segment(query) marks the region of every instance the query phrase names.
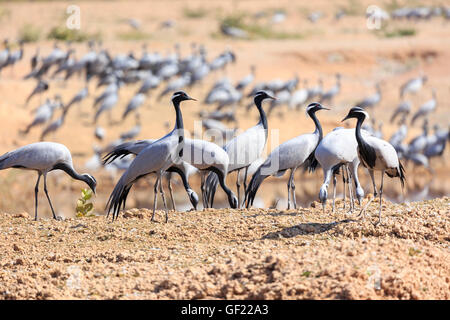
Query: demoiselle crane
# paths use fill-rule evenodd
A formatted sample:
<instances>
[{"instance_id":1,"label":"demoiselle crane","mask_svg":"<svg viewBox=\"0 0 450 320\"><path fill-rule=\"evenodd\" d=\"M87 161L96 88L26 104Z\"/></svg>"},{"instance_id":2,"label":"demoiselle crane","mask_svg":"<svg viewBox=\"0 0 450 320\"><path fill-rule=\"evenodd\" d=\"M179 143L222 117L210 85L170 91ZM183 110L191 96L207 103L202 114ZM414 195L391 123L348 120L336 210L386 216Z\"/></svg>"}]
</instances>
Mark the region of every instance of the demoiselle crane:
<instances>
[{"instance_id":1,"label":"demoiselle crane","mask_svg":"<svg viewBox=\"0 0 450 320\"><path fill-rule=\"evenodd\" d=\"M365 119L370 117L361 107L353 107L342 121L352 118L356 118L357 120L355 134L358 145L358 153L361 163L368 169L373 185L374 191L374 195L362 210L360 214L365 212L365 210L371 202L378 195L374 177L374 171L381 171L381 183L379 191L380 195L379 214L378 222L374 225L381 223L382 198L383 188L383 180L385 172L390 178L399 177L403 189L405 181L404 168L398 158L397 152L392 145L385 141L374 137L363 137L361 130L361 126Z\"/></svg>"},{"instance_id":2,"label":"demoiselle crane","mask_svg":"<svg viewBox=\"0 0 450 320\"><path fill-rule=\"evenodd\" d=\"M109 121L110 125L112 122L111 111L115 106L117 103L119 99L118 93L117 92L109 95L103 100L94 117L94 124L96 124L100 115L104 112L108 112Z\"/></svg>"},{"instance_id":3,"label":"demoiselle crane","mask_svg":"<svg viewBox=\"0 0 450 320\"><path fill-rule=\"evenodd\" d=\"M67 105L66 108L68 109L74 104L80 104L82 100L83 100L88 97L89 94L88 87L86 86L77 93L70 101ZM81 112L81 110L79 110L79 115Z\"/></svg>"},{"instance_id":4,"label":"demoiselle crane","mask_svg":"<svg viewBox=\"0 0 450 320\"><path fill-rule=\"evenodd\" d=\"M152 220L153 222L156 209L156 202L158 183L160 187L159 191L165 203L165 198L161 183L161 177L166 170L171 167L174 163L178 163L183 154L184 140L184 128L182 115L180 107L181 102L187 100L195 100L182 91L176 91L172 97L172 101L176 114L176 121L174 129L168 134L151 144L139 153L121 177L111 194L107 203L106 208L108 216L112 210L113 219L117 219L121 208L125 207L127 197L130 190L134 183L141 178L154 172L157 176L157 183L155 185L155 196L153 208ZM168 222L168 211L166 207L166 222Z\"/></svg>"},{"instance_id":5,"label":"demoiselle crane","mask_svg":"<svg viewBox=\"0 0 450 320\"><path fill-rule=\"evenodd\" d=\"M112 162L118 158L120 159L130 154L137 155L151 144L157 140L153 139L148 139L146 140L142 140L132 141L126 142L117 146L110 151L103 159L103 164L106 165ZM197 205L199 200L197 194L193 191L188 182L189 176L192 172L190 165L183 161L181 163L175 164L167 169L166 171L170 173L174 172L179 175L182 181L191 203L196 211L197 209ZM176 209L171 186L171 180L169 176L169 189L173 208Z\"/></svg>"},{"instance_id":6,"label":"demoiselle crane","mask_svg":"<svg viewBox=\"0 0 450 320\"><path fill-rule=\"evenodd\" d=\"M191 166L199 170L202 176L202 183L201 187L203 196L203 204L205 208L207 207L206 198L204 191L204 173L208 171L216 173L219 177L219 182L222 188L227 195L229 203L231 208L237 208L237 199L233 192L227 187L225 179L227 175L229 160L228 155L222 148L215 144L204 140L184 138L183 154L181 158L182 162L178 164L174 164L165 171L170 172L174 172L178 173L183 181L184 186L195 209L197 209L198 198L196 194L192 190L189 185L188 181L189 176L187 172ZM138 154L147 146L154 142L155 140L148 139L135 142L130 142L120 145L111 151L104 159L104 163L110 162L118 157L122 157L131 154ZM175 208L172 194L171 193L173 207ZM196 195L194 199L192 193ZM169 184L170 186L170 177Z\"/></svg>"},{"instance_id":7,"label":"demoiselle crane","mask_svg":"<svg viewBox=\"0 0 450 320\"><path fill-rule=\"evenodd\" d=\"M342 74L338 73L336 75L336 84L331 88L327 91L323 93L322 94L320 98L320 103L324 103L327 102L331 103L336 95L339 94L341 86L341 75Z\"/></svg>"},{"instance_id":8,"label":"demoiselle crane","mask_svg":"<svg viewBox=\"0 0 450 320\"><path fill-rule=\"evenodd\" d=\"M241 134L235 137L224 146L224 149L228 154L230 161L228 169L228 173L237 171L236 183L238 202L238 207L241 207L240 194L240 183L239 178L241 169L245 170L244 179L244 190L248 189L246 184L248 168L254 161L260 158L266 144L268 135L268 127L267 118L262 106L262 101L266 99L276 99L264 91L258 91L254 97L254 102L259 112L260 119L258 123ZM211 172L206 179L206 193L209 206L213 206L214 197L216 188L219 181L218 176Z\"/></svg>"},{"instance_id":9,"label":"demoiselle crane","mask_svg":"<svg viewBox=\"0 0 450 320\"><path fill-rule=\"evenodd\" d=\"M324 181L319 192L319 198L322 204L324 211L328 195L328 189L332 175L333 177L333 202L332 209L334 213L335 203L336 181L335 172L342 168L344 172L343 177L346 172L349 178L349 194L352 203L352 191L351 180L354 180L356 188L356 196L360 204L364 196L364 191L360 184L357 171L360 163L357 151L358 146L355 137L354 129L336 128L324 137L315 150L315 156L318 162L323 169L324 177ZM363 134L368 135L370 134L363 130ZM351 202L350 207L352 211L353 206ZM348 173L349 169L351 172L351 177ZM345 184L344 186L344 197L345 195Z\"/></svg>"},{"instance_id":10,"label":"demoiselle crane","mask_svg":"<svg viewBox=\"0 0 450 320\"><path fill-rule=\"evenodd\" d=\"M391 115L390 123L393 123L398 115L403 115L403 119L410 113L411 109L411 102L407 101L404 101L400 103L394 111L392 117Z\"/></svg>"},{"instance_id":11,"label":"demoiselle crane","mask_svg":"<svg viewBox=\"0 0 450 320\"><path fill-rule=\"evenodd\" d=\"M58 130L59 128L63 126L68 109L67 107L64 107L63 111L60 117L51 123L43 130L41 134L40 141L43 141L47 135Z\"/></svg>"},{"instance_id":12,"label":"demoiselle crane","mask_svg":"<svg viewBox=\"0 0 450 320\"><path fill-rule=\"evenodd\" d=\"M37 108L35 112L35 116L33 120L21 133L26 135L34 126L43 124L50 120L53 116L54 110L59 107L62 106L61 102L59 100L59 96L57 96L54 102L49 99L47 99L45 103Z\"/></svg>"},{"instance_id":13,"label":"demoiselle crane","mask_svg":"<svg viewBox=\"0 0 450 320\"><path fill-rule=\"evenodd\" d=\"M418 119L421 117L425 117L436 109L437 106L436 91L433 87L432 92L432 99L428 101L421 105L419 109L413 116L411 120L411 125L413 125L416 121Z\"/></svg>"},{"instance_id":14,"label":"demoiselle crane","mask_svg":"<svg viewBox=\"0 0 450 320\"><path fill-rule=\"evenodd\" d=\"M418 77L411 79L405 83L400 87L400 97L403 98L406 93L417 93L422 87L427 80L427 76L423 75Z\"/></svg>"},{"instance_id":15,"label":"demoiselle crane","mask_svg":"<svg viewBox=\"0 0 450 320\"><path fill-rule=\"evenodd\" d=\"M48 82L43 80L40 80L36 86L27 98L25 104L27 105L28 103L35 94L40 94L47 90L48 90L49 86Z\"/></svg>"},{"instance_id":16,"label":"demoiselle crane","mask_svg":"<svg viewBox=\"0 0 450 320\"><path fill-rule=\"evenodd\" d=\"M144 103L146 99L146 95L142 93L137 93L130 101L127 106L127 107L122 116L122 121L125 120L125 119L129 113L133 111L137 113L136 114L138 113L138 108Z\"/></svg>"},{"instance_id":17,"label":"demoiselle crane","mask_svg":"<svg viewBox=\"0 0 450 320\"><path fill-rule=\"evenodd\" d=\"M57 219L55 212L48 194L47 185L47 175L50 171L57 170L63 170L74 179L84 181L91 189L95 193L97 183L94 177L89 174L78 174L73 167L72 157L70 152L67 147L59 143L47 142L36 142L6 153L0 157L0 170L11 168L15 168L38 171L38 178L35 187L35 220L37 220L38 212L38 196L39 182L42 175L44 176L44 191L49 203L54 219Z\"/></svg>"},{"instance_id":18,"label":"demoiselle crane","mask_svg":"<svg viewBox=\"0 0 450 320\"><path fill-rule=\"evenodd\" d=\"M317 165L317 160L315 159L314 152L322 137L322 127L315 113L320 110L330 110L317 103L311 103L306 110L308 115L314 121L315 129L314 133L304 134L296 137L285 142L274 149L262 165L258 169L250 181L248 189L246 189L247 208L252 205L257 192L264 179L271 175L279 177L283 175L286 171L290 169L290 176L287 184L288 194L288 209L290 209L291 195L292 190L294 208L297 208L295 192L294 173L298 167L303 166L313 172Z\"/></svg>"},{"instance_id":19,"label":"demoiselle crane","mask_svg":"<svg viewBox=\"0 0 450 320\"><path fill-rule=\"evenodd\" d=\"M382 97L380 84L378 82L375 87L376 87L376 93L368 97L357 103L355 104L358 106L362 108L369 108L373 107L378 104L381 100Z\"/></svg>"}]
</instances>

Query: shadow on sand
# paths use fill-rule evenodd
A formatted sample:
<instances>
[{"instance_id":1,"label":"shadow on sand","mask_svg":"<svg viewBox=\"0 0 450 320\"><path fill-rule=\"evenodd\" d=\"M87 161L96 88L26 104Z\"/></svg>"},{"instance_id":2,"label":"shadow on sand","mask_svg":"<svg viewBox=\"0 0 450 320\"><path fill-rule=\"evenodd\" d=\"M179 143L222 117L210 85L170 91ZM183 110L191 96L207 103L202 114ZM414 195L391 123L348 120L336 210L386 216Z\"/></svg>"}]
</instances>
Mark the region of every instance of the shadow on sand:
<instances>
[{"instance_id":1,"label":"shadow on sand","mask_svg":"<svg viewBox=\"0 0 450 320\"><path fill-rule=\"evenodd\" d=\"M327 223L312 223L314 222L307 223L303 223L290 227L285 228L279 231L269 233L262 237L262 239L269 239L290 238L295 237L299 235L309 235L320 234L328 231L340 224L353 222L357 222L357 220L351 219L344 219L344 220Z\"/></svg>"}]
</instances>

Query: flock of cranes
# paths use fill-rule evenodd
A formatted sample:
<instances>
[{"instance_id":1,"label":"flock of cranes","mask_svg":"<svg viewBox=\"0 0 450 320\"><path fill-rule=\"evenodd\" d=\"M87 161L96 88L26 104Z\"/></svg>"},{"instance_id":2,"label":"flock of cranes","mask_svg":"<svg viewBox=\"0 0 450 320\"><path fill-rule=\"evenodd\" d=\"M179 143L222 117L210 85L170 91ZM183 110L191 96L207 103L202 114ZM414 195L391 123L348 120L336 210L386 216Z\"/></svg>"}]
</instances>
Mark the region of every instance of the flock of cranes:
<instances>
[{"instance_id":1,"label":"flock of cranes","mask_svg":"<svg viewBox=\"0 0 450 320\"><path fill-rule=\"evenodd\" d=\"M113 190L106 205L107 215L112 212L112 219L117 219L121 209L125 208L127 197L134 183L150 174L156 174L157 179L155 183L152 222L156 211L157 194L160 193L164 203L166 222L168 222L168 209L162 184L162 176L167 172L178 172L185 183L185 187L195 208L198 198L188 184L183 162L195 167L201 171L210 171L211 180L205 183L202 175L202 196L204 206L212 205L214 197L213 183L216 179L227 194L231 208L239 208L246 202L247 207L251 206L259 187L265 178L270 175L281 176L290 168L291 172L288 182L288 207L290 206L291 190L295 188L293 176L296 169L300 167L314 171L319 160L332 160L321 150L333 151L326 146L320 148L323 137L322 127L316 115L318 110L330 110L315 102L307 106L307 113L314 122L316 128L313 133L301 135L282 144L272 152L266 160L258 168L251 179L249 187L245 184L249 165L260 157L267 140L268 125L262 102L266 99L276 99L263 91L256 92L254 102L260 113L260 120L257 125L232 139L223 149L213 143L201 140L192 140L187 144L184 135L184 126L181 108L181 101L196 100L183 91L173 93L172 100L176 116L174 129L170 133L155 141L138 142L127 146L118 146L105 157L104 162L112 161L129 153L137 155L122 175ZM38 204L37 197L40 178L44 175L44 190L55 220L56 216L47 189L47 173L54 170L62 170L75 179L83 181L95 192L97 183L94 177L88 174L79 174L74 169L70 152L64 145L51 142L37 142L7 153L0 157L0 169L15 168L37 171L38 177L35 188L35 220L38 215L37 210ZM363 138L361 126L365 119L369 117L366 111L359 107L353 107L343 121L352 118L357 119L354 135L358 145L352 148L357 151L359 161L368 169L374 188L374 196L361 211L362 214L378 193L374 177L374 171L381 171L379 222L381 222L381 210L384 173L392 178L399 177L403 188L405 180L404 169L393 146L385 141L367 134ZM239 173L237 177L237 187L238 197L226 186L225 178L231 171L245 169L244 182L245 198L241 204L239 193ZM338 166L348 166L349 162L343 159L331 168L334 173ZM320 200L326 201L321 187ZM346 170L349 178L355 173ZM293 202L296 209L295 193L293 191ZM134 148L138 143L142 146ZM316 158L316 153L322 155Z\"/></svg>"},{"instance_id":2,"label":"flock of cranes","mask_svg":"<svg viewBox=\"0 0 450 320\"><path fill-rule=\"evenodd\" d=\"M224 137L224 144L218 144L201 139L185 137L181 105L183 101L194 100L184 90L200 85L208 75L223 69L236 60L236 54L228 48L210 61L205 46L192 44L190 56L182 57L179 46L166 56L150 52L143 45L141 58L136 58L135 53L112 55L98 43L90 41L88 45L88 52L79 59L75 59L75 50L69 45L65 51L56 44L48 56L41 57L39 48L31 60L31 70L23 79L36 79L36 85L26 100L27 105L37 95L41 98L48 90L52 81L63 75L64 82L75 75L84 76L84 86L65 104L59 94L46 100L33 110L34 118L20 133L26 135L37 126L46 125L40 136L41 141L62 127L70 110L77 106L81 117L80 105L89 97L89 82L97 78L97 87L107 86L94 100L93 124L95 128L94 137L100 141L104 139L106 130L97 123L107 113L110 127L115 125L110 112L119 105L121 88L134 83L141 83L136 93L126 105L119 123L134 115L135 125L106 147L95 151L95 162L100 162L103 153L103 165L114 165L124 171L109 197L106 210L115 220L125 206L129 192L137 180L154 173L157 178L154 186L153 219L156 210L158 193L162 196L167 222L169 213L162 182L163 177L167 178L173 210L176 208L171 182L174 172L179 176L193 208L197 209L199 197L189 183L189 176L200 173L202 204L204 208L213 207L218 184L225 193L231 208L251 207L261 185L268 176L282 177L288 170L287 193L287 208L297 208L294 173L299 169L312 172L319 166L323 169L324 181L317 194L324 208L328 198L328 187L333 178L333 211L335 206L337 175L342 174L344 197L348 188L351 213L355 207L355 197L361 205L365 194L358 177L358 168L360 164L367 168L373 184L374 196L361 210L363 214L372 200L379 194L380 198L379 219L381 223L381 200L383 192L383 179L385 172L390 178L398 177L403 187L405 180L404 169L400 159L429 167L428 158L442 155L449 138L449 130L435 126L435 135L429 135L429 115L437 109L436 92L432 88L432 99L422 104L411 117L410 127L423 120L423 133L408 144L403 143L408 133L407 119L411 113L412 103L404 98L418 93L425 85L428 77L421 75L406 82L400 89L400 104L393 112L391 122L399 121L399 128L389 141L383 140L382 123L377 130L375 121L363 123L369 116L368 111L376 107L383 100L381 83L375 83L375 92L355 104L345 119L357 118L356 129L336 128L325 135L316 112L327 109L341 92L343 77L337 72L334 84L326 90L320 77L315 86L310 86L307 79L300 80L297 75L288 80L274 79L264 82L256 82L256 67L252 64L249 74L234 83L227 77L219 78L207 92L202 104L217 106L213 111L202 110L199 114L206 129L214 129ZM65 171L73 178L83 181L95 192L97 181L89 174L78 174L73 167L70 152L64 145L51 142L39 142L11 151L0 157L0 169L17 168L37 171L35 215L37 220L37 197L40 178L44 175L44 190L55 219L56 216L47 191L46 174L57 169ZM286 106L288 110L297 110L306 105L307 114L315 124L315 131L292 138L275 148L267 158L262 157L267 143L269 120L274 111ZM157 88L162 88L155 98L162 101L171 92L176 118L174 129L160 139L133 140L141 131L140 110ZM253 101L246 106L247 111L255 107L259 114L259 122L240 134L236 134L237 124L236 110L249 96ZM21 44L20 55L2 51L0 57L7 56L8 65L13 65L22 59L23 49ZM227 186L226 177L236 171L236 194ZM375 186L374 171L381 171L380 189ZM236 129L227 127L224 122L236 123ZM61 113L57 120L52 120L56 111ZM266 111L262 104L266 99L268 104ZM132 161L129 155L136 156Z\"/></svg>"}]
</instances>

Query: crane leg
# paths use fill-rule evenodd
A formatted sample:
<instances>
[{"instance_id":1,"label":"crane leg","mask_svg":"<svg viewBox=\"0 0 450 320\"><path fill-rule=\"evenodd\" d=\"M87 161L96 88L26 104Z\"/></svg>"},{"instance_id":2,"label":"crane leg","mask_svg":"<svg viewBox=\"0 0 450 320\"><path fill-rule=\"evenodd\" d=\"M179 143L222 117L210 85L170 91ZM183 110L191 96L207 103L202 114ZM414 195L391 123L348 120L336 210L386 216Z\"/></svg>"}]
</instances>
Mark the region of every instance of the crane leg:
<instances>
[{"instance_id":1,"label":"crane leg","mask_svg":"<svg viewBox=\"0 0 450 320\"><path fill-rule=\"evenodd\" d=\"M39 184L41 176L41 173L38 173L38 178L35 187L35 219L33 220L37 221L38 209L38 198Z\"/></svg>"},{"instance_id":2,"label":"crane leg","mask_svg":"<svg viewBox=\"0 0 450 320\"><path fill-rule=\"evenodd\" d=\"M238 207L237 207L239 210L241 202L240 201L240 183L239 179L240 175L240 169L238 171L237 169L236 185L237 191L238 203Z\"/></svg>"},{"instance_id":3,"label":"crane leg","mask_svg":"<svg viewBox=\"0 0 450 320\"><path fill-rule=\"evenodd\" d=\"M175 212L176 210L176 206L173 195L173 189L171 183L172 178L172 174L173 173L169 172L167 177L168 183L168 187L171 199L172 207Z\"/></svg>"},{"instance_id":4,"label":"crane leg","mask_svg":"<svg viewBox=\"0 0 450 320\"><path fill-rule=\"evenodd\" d=\"M378 226L376 225L381 224L382 218L381 214L382 210L382 199L383 189L384 175L384 171L382 171L381 178L380 192L379 199L379 214L378 221L373 225Z\"/></svg>"},{"instance_id":5,"label":"crane leg","mask_svg":"<svg viewBox=\"0 0 450 320\"><path fill-rule=\"evenodd\" d=\"M248 165L245 169L244 174L244 178L243 182L244 186L244 200L242 204L242 206L244 206L246 198L247 183L247 179L248 171L249 166Z\"/></svg>"},{"instance_id":6,"label":"crane leg","mask_svg":"<svg viewBox=\"0 0 450 320\"><path fill-rule=\"evenodd\" d=\"M345 171L346 166L344 166L343 168L342 166L342 171L343 189L343 199L344 203L343 205L344 211L346 208L346 183L348 183L348 174L346 180L346 169Z\"/></svg>"},{"instance_id":7,"label":"crane leg","mask_svg":"<svg viewBox=\"0 0 450 320\"><path fill-rule=\"evenodd\" d=\"M208 207L207 202L206 196L205 183L205 173L203 172L201 172L201 185L202 199L203 209L206 209Z\"/></svg>"},{"instance_id":8,"label":"crane leg","mask_svg":"<svg viewBox=\"0 0 450 320\"><path fill-rule=\"evenodd\" d=\"M288 180L287 185L288 196L287 201L287 210L291 209L290 208L291 198L291 191L290 193L291 184L292 170Z\"/></svg>"},{"instance_id":9,"label":"crane leg","mask_svg":"<svg viewBox=\"0 0 450 320\"><path fill-rule=\"evenodd\" d=\"M374 192L373 196L368 202L362 209L358 215L359 216L362 214L364 214L365 217L365 212L368 207L373 200L377 197L377 192L374 175L374 171L370 169L369 172L369 174L371 178L373 184Z\"/></svg>"},{"instance_id":10,"label":"crane leg","mask_svg":"<svg viewBox=\"0 0 450 320\"><path fill-rule=\"evenodd\" d=\"M347 181L349 194L350 202L349 207L350 205L350 213L353 213L354 207L354 198L353 191L352 180L353 180L349 170L348 166L346 166L345 169L347 176ZM344 184L344 188L345 190L345 186Z\"/></svg>"},{"instance_id":11,"label":"crane leg","mask_svg":"<svg viewBox=\"0 0 450 320\"><path fill-rule=\"evenodd\" d=\"M52 212L53 218L57 220L58 219L55 214L54 209L51 202L50 198L48 194L47 185L47 175L48 174L44 173L44 191L47 198Z\"/></svg>"},{"instance_id":12,"label":"crane leg","mask_svg":"<svg viewBox=\"0 0 450 320\"><path fill-rule=\"evenodd\" d=\"M158 176L155 182L154 189L154 194L153 211L151 221L154 221L154 217L156 209L157 203L157 198L158 188L159 178Z\"/></svg>"},{"instance_id":13,"label":"crane leg","mask_svg":"<svg viewBox=\"0 0 450 320\"><path fill-rule=\"evenodd\" d=\"M166 224L168 221L168 209L165 197L165 193L164 192L162 183L162 179L159 179L159 190L162 198L166 216Z\"/></svg>"},{"instance_id":14,"label":"crane leg","mask_svg":"<svg viewBox=\"0 0 450 320\"><path fill-rule=\"evenodd\" d=\"M335 174L333 174L333 192L332 209L332 213L336 212L335 211L335 206L336 190L336 185L337 179Z\"/></svg>"},{"instance_id":15,"label":"crane leg","mask_svg":"<svg viewBox=\"0 0 450 320\"><path fill-rule=\"evenodd\" d=\"M294 209L297 209L296 195L295 190L295 182L294 177L296 168L293 168L291 172L292 177L291 180L291 189L294 206Z\"/></svg>"}]
</instances>

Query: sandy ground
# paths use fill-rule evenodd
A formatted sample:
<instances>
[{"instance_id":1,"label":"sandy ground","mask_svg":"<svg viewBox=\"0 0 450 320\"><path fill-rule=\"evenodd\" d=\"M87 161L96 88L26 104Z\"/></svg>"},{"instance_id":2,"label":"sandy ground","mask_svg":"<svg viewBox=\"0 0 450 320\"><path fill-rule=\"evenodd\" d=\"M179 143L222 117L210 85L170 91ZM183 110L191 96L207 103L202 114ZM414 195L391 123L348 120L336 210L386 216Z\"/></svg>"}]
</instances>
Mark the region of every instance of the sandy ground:
<instances>
[{"instance_id":1,"label":"sandy ground","mask_svg":"<svg viewBox=\"0 0 450 320\"><path fill-rule=\"evenodd\" d=\"M133 209L127 211L114 223L104 217L80 218L58 221L43 219L35 223L27 214L0 214L0 298L7 299L175 299L203 299L207 298L234 299L450 299L450 217L449 213L450 197L404 205L383 204L383 224L375 228L370 221L375 219L378 205L372 204L369 211L370 215L362 222L353 215L348 215L339 201L337 214L323 213L319 205L314 203L315 208L285 211L273 210L214 210L170 214L169 223L164 223L163 212L157 211L156 222L150 222L150 211Z\"/></svg>"}]
</instances>

